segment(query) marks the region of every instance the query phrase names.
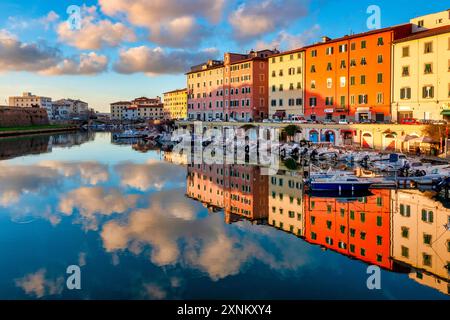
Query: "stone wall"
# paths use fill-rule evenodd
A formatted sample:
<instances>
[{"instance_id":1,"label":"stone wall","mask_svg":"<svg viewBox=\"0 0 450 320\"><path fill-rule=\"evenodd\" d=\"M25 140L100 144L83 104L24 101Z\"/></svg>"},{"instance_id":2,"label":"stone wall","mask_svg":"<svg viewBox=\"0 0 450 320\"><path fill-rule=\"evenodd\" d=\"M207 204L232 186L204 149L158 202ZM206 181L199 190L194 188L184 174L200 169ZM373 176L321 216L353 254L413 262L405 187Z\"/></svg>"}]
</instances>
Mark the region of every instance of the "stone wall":
<instances>
[{"instance_id":1,"label":"stone wall","mask_svg":"<svg viewBox=\"0 0 450 320\"><path fill-rule=\"evenodd\" d=\"M22 108L14 107L0 106L0 127L19 127L23 126L44 125L48 125L49 123L48 115L46 110L42 108Z\"/></svg>"}]
</instances>

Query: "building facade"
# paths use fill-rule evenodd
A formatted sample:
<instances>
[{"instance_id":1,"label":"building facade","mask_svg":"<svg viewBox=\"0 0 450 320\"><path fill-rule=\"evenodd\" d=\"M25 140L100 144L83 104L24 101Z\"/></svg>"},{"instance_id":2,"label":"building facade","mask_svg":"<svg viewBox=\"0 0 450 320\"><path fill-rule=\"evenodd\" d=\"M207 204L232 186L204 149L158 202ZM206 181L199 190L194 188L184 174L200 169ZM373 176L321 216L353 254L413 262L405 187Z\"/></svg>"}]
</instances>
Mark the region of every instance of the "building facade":
<instances>
[{"instance_id":1,"label":"building facade","mask_svg":"<svg viewBox=\"0 0 450 320\"><path fill-rule=\"evenodd\" d=\"M450 25L450 9L443 11L411 19L410 21L413 25L413 31L414 33L441 27Z\"/></svg>"},{"instance_id":2,"label":"building facade","mask_svg":"<svg viewBox=\"0 0 450 320\"><path fill-rule=\"evenodd\" d=\"M127 101L115 102L110 105L111 109L111 120L127 121L148 120L162 120L165 118L164 107L160 97L152 98L141 97L129 102Z\"/></svg>"},{"instance_id":3,"label":"building facade","mask_svg":"<svg viewBox=\"0 0 450 320\"><path fill-rule=\"evenodd\" d=\"M80 100L68 99L60 99L52 103L52 113L53 119L62 120L67 120L76 118L81 119L87 119L89 116L89 108L88 103L84 102Z\"/></svg>"},{"instance_id":4,"label":"building facade","mask_svg":"<svg viewBox=\"0 0 450 320\"><path fill-rule=\"evenodd\" d=\"M326 37L319 43L305 48L306 65L305 70L305 114L313 120L330 120L371 121L383 122L391 119L391 45L393 41L410 35L412 28L411 24L376 30L332 40Z\"/></svg>"},{"instance_id":5,"label":"building facade","mask_svg":"<svg viewBox=\"0 0 450 320\"><path fill-rule=\"evenodd\" d=\"M394 42L393 47L393 89L392 112L394 120L400 121L406 118L413 118L423 120L440 120L450 118L450 24L439 28L422 31L411 36Z\"/></svg>"},{"instance_id":6,"label":"building facade","mask_svg":"<svg viewBox=\"0 0 450 320\"><path fill-rule=\"evenodd\" d=\"M37 96L29 92L25 92L22 96L17 96L9 97L9 107L31 107L42 108L46 109L49 119L53 119L52 104L52 98L49 97Z\"/></svg>"},{"instance_id":7,"label":"building facade","mask_svg":"<svg viewBox=\"0 0 450 320\"><path fill-rule=\"evenodd\" d=\"M268 72L269 82L268 86L269 94L269 118L291 119L294 116L304 115L304 101L303 97L304 79L303 72L305 65L304 52L303 48L274 55L269 58L269 68Z\"/></svg>"},{"instance_id":8,"label":"building facade","mask_svg":"<svg viewBox=\"0 0 450 320\"><path fill-rule=\"evenodd\" d=\"M121 102L117 102L110 104L111 114L111 119L114 120L122 120L128 107L129 107L133 104L131 102L127 101L119 101Z\"/></svg>"},{"instance_id":9,"label":"building facade","mask_svg":"<svg viewBox=\"0 0 450 320\"><path fill-rule=\"evenodd\" d=\"M164 99L164 108L167 119L177 120L184 119L188 117L187 108L187 89L180 89L172 91L163 93Z\"/></svg>"}]
</instances>

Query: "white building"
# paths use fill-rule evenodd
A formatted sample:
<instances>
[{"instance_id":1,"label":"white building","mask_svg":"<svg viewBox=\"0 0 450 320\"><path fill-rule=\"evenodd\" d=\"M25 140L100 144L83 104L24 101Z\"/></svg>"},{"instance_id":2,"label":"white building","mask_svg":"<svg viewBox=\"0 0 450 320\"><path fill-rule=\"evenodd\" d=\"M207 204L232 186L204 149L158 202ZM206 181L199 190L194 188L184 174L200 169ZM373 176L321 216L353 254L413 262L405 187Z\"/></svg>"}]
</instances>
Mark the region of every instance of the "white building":
<instances>
[{"instance_id":1,"label":"white building","mask_svg":"<svg viewBox=\"0 0 450 320\"><path fill-rule=\"evenodd\" d=\"M21 96L17 96L9 97L9 106L14 107L28 107L45 108L47 111L49 119L53 119L52 104L52 99L48 97L38 96L33 95L29 92L25 92Z\"/></svg>"},{"instance_id":2,"label":"white building","mask_svg":"<svg viewBox=\"0 0 450 320\"><path fill-rule=\"evenodd\" d=\"M114 120L163 120L165 117L164 107L161 101L161 97L158 97L151 99L145 97L141 97L134 100L130 102L126 101L116 102L111 104L111 118Z\"/></svg>"},{"instance_id":3,"label":"white building","mask_svg":"<svg viewBox=\"0 0 450 320\"><path fill-rule=\"evenodd\" d=\"M84 102L80 100L68 99L60 99L60 100L53 102L53 106L52 111L54 119L59 119L63 120L72 119L76 118L83 119L87 118L89 113L89 108L88 103Z\"/></svg>"}]
</instances>

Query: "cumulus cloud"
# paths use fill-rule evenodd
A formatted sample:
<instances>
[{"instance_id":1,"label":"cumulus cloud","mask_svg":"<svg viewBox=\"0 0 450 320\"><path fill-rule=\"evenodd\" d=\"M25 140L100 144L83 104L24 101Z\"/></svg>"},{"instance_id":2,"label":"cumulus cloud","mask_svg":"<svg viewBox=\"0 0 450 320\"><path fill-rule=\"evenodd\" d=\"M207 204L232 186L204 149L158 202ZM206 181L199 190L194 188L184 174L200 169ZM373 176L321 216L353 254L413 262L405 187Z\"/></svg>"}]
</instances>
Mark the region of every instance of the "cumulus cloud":
<instances>
[{"instance_id":1,"label":"cumulus cloud","mask_svg":"<svg viewBox=\"0 0 450 320\"><path fill-rule=\"evenodd\" d=\"M270 33L287 26L302 17L306 15L309 0L264 0L262 1L252 0L241 4L235 11L230 14L229 21L233 30L233 35L237 41L245 41L257 38Z\"/></svg>"},{"instance_id":2,"label":"cumulus cloud","mask_svg":"<svg viewBox=\"0 0 450 320\"><path fill-rule=\"evenodd\" d=\"M79 176L83 182L95 185L102 182L106 182L109 178L108 166L104 164L100 163L96 161L74 162L53 161L50 160L46 161L39 162L39 166L49 168L55 169L66 177L70 177Z\"/></svg>"},{"instance_id":3,"label":"cumulus cloud","mask_svg":"<svg viewBox=\"0 0 450 320\"><path fill-rule=\"evenodd\" d=\"M41 269L33 273L28 274L21 278L15 280L16 286L20 288L28 295L33 296L37 298L41 298L45 296L61 294L63 290L64 278L60 277L53 279L47 277L46 274L47 273L46 269Z\"/></svg>"},{"instance_id":4,"label":"cumulus cloud","mask_svg":"<svg viewBox=\"0 0 450 320\"><path fill-rule=\"evenodd\" d=\"M215 49L207 49L202 51L196 52L181 50L168 51L158 47L153 49L145 46L142 46L120 51L119 58L114 65L114 70L119 73L125 74L129 74L142 72L150 75L169 74L176 74L186 72L190 66L198 64L210 59L214 59L218 55L218 51Z\"/></svg>"},{"instance_id":5,"label":"cumulus cloud","mask_svg":"<svg viewBox=\"0 0 450 320\"><path fill-rule=\"evenodd\" d=\"M83 53L78 57L66 58L57 64L39 72L45 75L95 75L106 71L108 66L108 58L103 55L99 55L93 51L89 53Z\"/></svg>"},{"instance_id":6,"label":"cumulus cloud","mask_svg":"<svg viewBox=\"0 0 450 320\"><path fill-rule=\"evenodd\" d=\"M144 0L98 0L102 10L106 15L113 16L123 16L127 18L129 22L137 26L144 27L150 31L150 39L160 45L165 45L173 47L184 47L187 45L198 45L207 33L201 30L200 26L204 29L204 23L211 24L216 24L220 21L226 2L225 0L154 0L150 1ZM202 19L203 23L199 22Z\"/></svg>"},{"instance_id":7,"label":"cumulus cloud","mask_svg":"<svg viewBox=\"0 0 450 320\"><path fill-rule=\"evenodd\" d=\"M21 30L26 29L43 27L46 30L50 29L59 19L59 15L54 11L50 11L44 16L34 19L12 16L8 17L7 22L8 28L16 30Z\"/></svg>"},{"instance_id":8,"label":"cumulus cloud","mask_svg":"<svg viewBox=\"0 0 450 320\"><path fill-rule=\"evenodd\" d=\"M98 18L95 6L91 7L84 6L82 9L82 13L81 28L78 30L74 29L72 30L67 22L62 22L58 25L57 30L59 40L72 46L82 50L97 50L106 47L115 47L119 45L123 42L132 42L136 41L136 36L133 30L120 22L114 23L108 20L102 20Z\"/></svg>"},{"instance_id":9,"label":"cumulus cloud","mask_svg":"<svg viewBox=\"0 0 450 320\"><path fill-rule=\"evenodd\" d=\"M116 213L123 213L136 206L138 195L123 195L121 191L117 189L107 189L100 187L81 187L61 197L59 204L59 211L66 215L72 215L76 210L80 215L80 223L82 223L86 230L97 230L98 226L98 216L109 216Z\"/></svg>"},{"instance_id":10,"label":"cumulus cloud","mask_svg":"<svg viewBox=\"0 0 450 320\"><path fill-rule=\"evenodd\" d=\"M119 164L115 167L116 172L118 173L121 179L121 183L123 186L127 186L144 191L148 190L152 188L159 190L163 189L168 183L185 183L186 170L182 167L177 167L165 162L161 162L154 160L150 160L145 164L138 164L127 162Z\"/></svg>"},{"instance_id":11,"label":"cumulus cloud","mask_svg":"<svg viewBox=\"0 0 450 320\"><path fill-rule=\"evenodd\" d=\"M70 75L81 74L91 75L105 71L109 60L104 56L94 53L82 54L78 57L65 58L59 49L48 45L44 42L34 43L25 43L3 30L0 34L0 72L17 71L21 71L36 72L47 75L62 75L66 74Z\"/></svg>"},{"instance_id":12,"label":"cumulus cloud","mask_svg":"<svg viewBox=\"0 0 450 320\"><path fill-rule=\"evenodd\" d=\"M272 41L268 42L262 41L258 41L256 45L257 50L260 50L270 48L275 48L283 50L290 50L302 47L309 44L311 40L317 37L320 30L320 25L314 25L313 27L299 34L295 35L285 31L280 31Z\"/></svg>"},{"instance_id":13,"label":"cumulus cloud","mask_svg":"<svg viewBox=\"0 0 450 320\"><path fill-rule=\"evenodd\" d=\"M263 234L265 241L258 241L253 237L257 227L239 232L225 228L222 216L218 214L189 220L178 217L170 212L182 211L189 207L194 211L198 210L197 204L186 198L174 201L174 195L179 192L163 192L151 197L149 208L134 210L128 216L127 221L121 221L112 220L104 224L101 233L104 248L108 252L114 253L124 250L128 250L135 254L149 254L149 258L155 265L164 266L180 263L186 266L204 271L212 280L218 280L228 276L238 274L251 260L258 260L274 268L283 270L297 268L305 263L305 255L299 254L297 250L292 250L296 255L286 256L288 243L272 243L269 235ZM273 245L281 250L266 250L262 243L269 246ZM180 207L180 201L185 202ZM276 255L272 252L280 252Z\"/></svg>"}]
</instances>

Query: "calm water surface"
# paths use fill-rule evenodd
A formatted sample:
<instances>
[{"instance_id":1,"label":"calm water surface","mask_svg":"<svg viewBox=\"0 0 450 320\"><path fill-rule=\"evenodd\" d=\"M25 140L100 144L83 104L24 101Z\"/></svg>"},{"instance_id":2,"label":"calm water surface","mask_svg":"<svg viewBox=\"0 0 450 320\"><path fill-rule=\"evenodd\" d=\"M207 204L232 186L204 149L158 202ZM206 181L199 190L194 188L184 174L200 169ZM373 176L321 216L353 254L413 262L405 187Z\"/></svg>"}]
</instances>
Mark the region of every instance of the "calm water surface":
<instances>
[{"instance_id":1,"label":"calm water surface","mask_svg":"<svg viewBox=\"0 0 450 320\"><path fill-rule=\"evenodd\" d=\"M449 299L450 232L443 227L450 221L450 209L429 194L413 191L376 190L372 196L355 199L318 198L303 195L300 176L294 172L282 172L272 177L262 176L260 168L248 166L186 166L183 159L169 153L165 154L141 143L120 145L112 143L109 133L80 133L76 134L0 140L0 299L194 299L198 298L233 299ZM82 289L71 291L66 288L66 268L70 265L81 266ZM368 265L378 265L381 269L381 290L367 290Z\"/></svg>"}]
</instances>

